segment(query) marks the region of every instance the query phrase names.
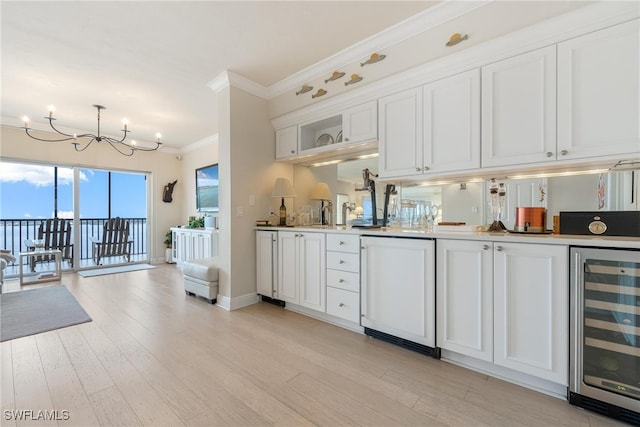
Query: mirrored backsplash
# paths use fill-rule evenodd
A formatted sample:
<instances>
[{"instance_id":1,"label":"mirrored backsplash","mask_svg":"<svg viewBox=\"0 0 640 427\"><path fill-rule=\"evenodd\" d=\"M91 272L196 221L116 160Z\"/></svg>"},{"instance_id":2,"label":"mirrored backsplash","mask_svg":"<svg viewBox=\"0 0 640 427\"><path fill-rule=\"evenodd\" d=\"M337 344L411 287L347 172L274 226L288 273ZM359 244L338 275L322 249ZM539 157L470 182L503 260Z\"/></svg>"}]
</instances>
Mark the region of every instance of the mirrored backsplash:
<instances>
[{"instance_id":1,"label":"mirrored backsplash","mask_svg":"<svg viewBox=\"0 0 640 427\"><path fill-rule=\"evenodd\" d=\"M640 210L638 199L638 181L640 177L640 169L606 173L574 173L570 175L498 180L507 189L501 220L508 229L514 229L516 207L543 207L547 209L547 229L552 229L553 217L563 211ZM493 219L489 194L490 180L475 182L460 182L442 185L396 185L397 194L390 195L390 205L401 206L402 202L409 203L413 201L429 202L439 208L436 222L462 222L472 225L490 224ZM371 221L371 196L369 191L355 191L363 186L362 169L368 168L373 172L377 172L377 158L313 168L309 171L320 181L329 181L333 198L333 218L336 224L345 224L345 215L348 223ZM383 215L386 182L376 182L377 219L382 219ZM343 203L347 203L348 209L342 209Z\"/></svg>"}]
</instances>

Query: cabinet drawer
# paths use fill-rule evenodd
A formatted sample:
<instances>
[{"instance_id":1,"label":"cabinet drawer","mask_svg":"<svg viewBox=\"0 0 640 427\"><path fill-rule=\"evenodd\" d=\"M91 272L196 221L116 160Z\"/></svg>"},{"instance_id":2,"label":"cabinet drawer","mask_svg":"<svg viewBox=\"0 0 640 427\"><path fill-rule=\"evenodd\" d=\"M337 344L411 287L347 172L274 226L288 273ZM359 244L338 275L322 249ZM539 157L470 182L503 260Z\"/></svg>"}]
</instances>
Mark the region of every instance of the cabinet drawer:
<instances>
[{"instance_id":1,"label":"cabinet drawer","mask_svg":"<svg viewBox=\"0 0 640 427\"><path fill-rule=\"evenodd\" d=\"M360 259L359 254L336 252L327 251L327 269L333 269L357 273L359 272L359 261Z\"/></svg>"},{"instance_id":2,"label":"cabinet drawer","mask_svg":"<svg viewBox=\"0 0 640 427\"><path fill-rule=\"evenodd\" d=\"M348 252L353 253L359 253L360 248L359 235L337 234L333 234L329 233L327 236L327 250L330 251Z\"/></svg>"},{"instance_id":3,"label":"cabinet drawer","mask_svg":"<svg viewBox=\"0 0 640 427\"><path fill-rule=\"evenodd\" d=\"M355 323L359 323L360 303L359 293L328 287L327 290L327 304L326 313L341 318Z\"/></svg>"},{"instance_id":4,"label":"cabinet drawer","mask_svg":"<svg viewBox=\"0 0 640 427\"><path fill-rule=\"evenodd\" d=\"M328 269L327 272L327 286L332 287L338 288L354 292L359 292L360 288L360 275L357 273L341 271L340 270Z\"/></svg>"}]
</instances>

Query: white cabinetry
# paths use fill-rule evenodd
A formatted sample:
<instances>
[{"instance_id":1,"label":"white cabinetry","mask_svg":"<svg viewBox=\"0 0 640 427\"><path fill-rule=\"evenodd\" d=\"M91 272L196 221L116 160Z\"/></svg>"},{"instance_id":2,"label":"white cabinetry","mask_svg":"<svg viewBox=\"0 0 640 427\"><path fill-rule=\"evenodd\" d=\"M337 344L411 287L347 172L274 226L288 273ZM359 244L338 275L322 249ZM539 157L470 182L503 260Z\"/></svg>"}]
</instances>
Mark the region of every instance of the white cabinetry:
<instances>
[{"instance_id":1,"label":"white cabinetry","mask_svg":"<svg viewBox=\"0 0 640 427\"><path fill-rule=\"evenodd\" d=\"M361 237L361 271L362 277L361 300L361 325L368 328L431 347L435 347L435 304L434 241L425 239L413 239L374 237Z\"/></svg>"},{"instance_id":2,"label":"white cabinetry","mask_svg":"<svg viewBox=\"0 0 640 427\"><path fill-rule=\"evenodd\" d=\"M377 101L372 101L346 110L342 115L342 120L343 142L348 143L352 143L377 139Z\"/></svg>"},{"instance_id":3,"label":"white cabinetry","mask_svg":"<svg viewBox=\"0 0 640 427\"><path fill-rule=\"evenodd\" d=\"M493 242L437 239L436 267L437 275L436 281L437 307L437 341L439 347L490 362L493 360Z\"/></svg>"},{"instance_id":4,"label":"white cabinetry","mask_svg":"<svg viewBox=\"0 0 640 427\"><path fill-rule=\"evenodd\" d=\"M282 159L295 156L298 152L298 126L296 125L281 129L276 131L276 159Z\"/></svg>"},{"instance_id":5,"label":"white cabinetry","mask_svg":"<svg viewBox=\"0 0 640 427\"><path fill-rule=\"evenodd\" d=\"M578 158L624 154L638 154L640 150L640 52L640 20L635 20L569 40L558 45L558 149L568 158Z\"/></svg>"},{"instance_id":6,"label":"white cabinetry","mask_svg":"<svg viewBox=\"0 0 640 427\"><path fill-rule=\"evenodd\" d=\"M278 286L277 291L279 299L319 311L325 312L325 294L326 290L325 273L325 234L309 232L289 232L279 231L278 236Z\"/></svg>"},{"instance_id":7,"label":"white cabinetry","mask_svg":"<svg viewBox=\"0 0 640 427\"><path fill-rule=\"evenodd\" d=\"M378 102L379 118L378 126L379 142L379 176L384 177L394 177L415 175L422 172L422 88L415 88L381 98Z\"/></svg>"},{"instance_id":8,"label":"white cabinetry","mask_svg":"<svg viewBox=\"0 0 640 427\"><path fill-rule=\"evenodd\" d=\"M551 161L556 159L556 46L551 46L520 55L482 67L482 167L488 167Z\"/></svg>"},{"instance_id":9,"label":"white cabinetry","mask_svg":"<svg viewBox=\"0 0 640 427\"><path fill-rule=\"evenodd\" d=\"M360 240L359 235L349 234L338 234L330 233L326 235L327 253L327 296L326 313L359 324L360 314Z\"/></svg>"},{"instance_id":10,"label":"white cabinetry","mask_svg":"<svg viewBox=\"0 0 640 427\"><path fill-rule=\"evenodd\" d=\"M491 362L497 365L563 385L568 385L568 339L569 319L568 250L565 246L438 239L437 245L438 347Z\"/></svg>"},{"instance_id":11,"label":"white cabinetry","mask_svg":"<svg viewBox=\"0 0 640 427\"><path fill-rule=\"evenodd\" d=\"M277 291L277 241L278 233L275 231L266 231L258 230L256 233L256 274L257 294L272 298L278 298Z\"/></svg>"},{"instance_id":12,"label":"white cabinetry","mask_svg":"<svg viewBox=\"0 0 640 427\"><path fill-rule=\"evenodd\" d=\"M424 173L434 173L472 169L478 169L480 165L480 69L476 69L431 83L423 87L423 162L422 167Z\"/></svg>"},{"instance_id":13,"label":"white cabinetry","mask_svg":"<svg viewBox=\"0 0 640 427\"><path fill-rule=\"evenodd\" d=\"M200 229L172 228L173 242L173 259L180 268L184 262L194 259L209 258L218 255L218 231L211 229Z\"/></svg>"},{"instance_id":14,"label":"white cabinetry","mask_svg":"<svg viewBox=\"0 0 640 427\"><path fill-rule=\"evenodd\" d=\"M494 363L509 368L564 385L568 385L569 299L569 249L565 246L507 243L495 242L494 247Z\"/></svg>"}]
</instances>

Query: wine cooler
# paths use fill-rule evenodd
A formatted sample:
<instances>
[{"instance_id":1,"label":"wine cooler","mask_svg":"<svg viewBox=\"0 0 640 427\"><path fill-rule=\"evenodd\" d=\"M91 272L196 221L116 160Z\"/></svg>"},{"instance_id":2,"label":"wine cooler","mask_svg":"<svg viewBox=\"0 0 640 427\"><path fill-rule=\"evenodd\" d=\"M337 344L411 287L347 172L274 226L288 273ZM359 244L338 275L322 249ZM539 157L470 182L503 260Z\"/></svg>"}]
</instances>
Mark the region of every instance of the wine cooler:
<instances>
[{"instance_id":1,"label":"wine cooler","mask_svg":"<svg viewBox=\"0 0 640 427\"><path fill-rule=\"evenodd\" d=\"M570 403L617 418L632 424L640 425L640 251L572 247L571 252L571 311L570 352L571 358L569 396Z\"/></svg>"}]
</instances>

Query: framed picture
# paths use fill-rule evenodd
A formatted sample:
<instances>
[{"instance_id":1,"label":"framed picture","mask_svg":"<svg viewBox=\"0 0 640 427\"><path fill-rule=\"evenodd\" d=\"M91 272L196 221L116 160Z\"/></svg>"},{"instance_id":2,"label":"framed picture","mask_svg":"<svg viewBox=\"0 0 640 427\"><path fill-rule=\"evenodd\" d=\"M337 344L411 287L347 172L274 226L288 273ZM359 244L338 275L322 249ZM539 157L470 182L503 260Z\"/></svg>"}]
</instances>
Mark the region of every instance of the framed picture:
<instances>
[{"instance_id":1,"label":"framed picture","mask_svg":"<svg viewBox=\"0 0 640 427\"><path fill-rule=\"evenodd\" d=\"M199 212L217 212L219 209L219 191L218 168L218 164L211 165L196 169L195 173L196 193L196 207Z\"/></svg>"}]
</instances>

